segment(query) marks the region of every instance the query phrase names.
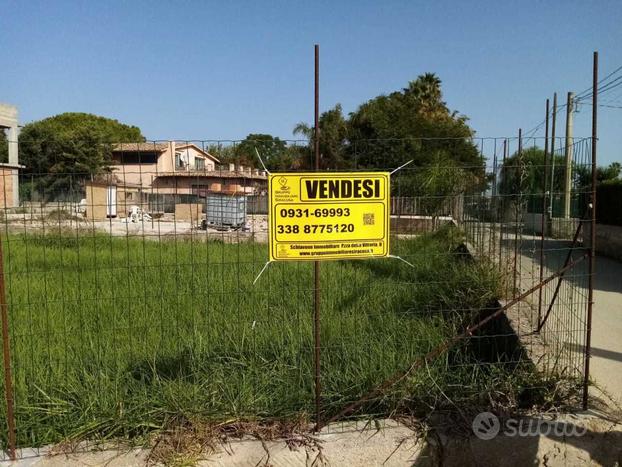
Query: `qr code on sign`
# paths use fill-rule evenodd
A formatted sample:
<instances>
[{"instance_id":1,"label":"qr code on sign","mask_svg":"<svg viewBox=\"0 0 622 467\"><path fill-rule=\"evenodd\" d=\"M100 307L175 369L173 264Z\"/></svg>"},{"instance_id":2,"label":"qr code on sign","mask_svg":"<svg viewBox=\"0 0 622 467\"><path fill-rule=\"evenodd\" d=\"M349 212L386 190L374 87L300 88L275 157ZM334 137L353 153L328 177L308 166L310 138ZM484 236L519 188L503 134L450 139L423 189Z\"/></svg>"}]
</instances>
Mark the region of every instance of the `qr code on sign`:
<instances>
[{"instance_id":1,"label":"qr code on sign","mask_svg":"<svg viewBox=\"0 0 622 467\"><path fill-rule=\"evenodd\" d=\"M363 216L363 224L366 225L374 225L375 223L375 217L374 213L364 213Z\"/></svg>"}]
</instances>

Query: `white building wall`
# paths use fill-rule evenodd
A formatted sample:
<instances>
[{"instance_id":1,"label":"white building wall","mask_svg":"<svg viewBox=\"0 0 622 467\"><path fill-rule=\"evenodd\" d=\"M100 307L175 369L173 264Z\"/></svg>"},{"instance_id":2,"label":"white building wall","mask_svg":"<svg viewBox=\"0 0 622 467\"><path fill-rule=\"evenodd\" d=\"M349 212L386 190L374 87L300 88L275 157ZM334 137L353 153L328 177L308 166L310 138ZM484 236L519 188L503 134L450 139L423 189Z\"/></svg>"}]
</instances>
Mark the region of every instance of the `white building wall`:
<instances>
[{"instance_id":1,"label":"white building wall","mask_svg":"<svg viewBox=\"0 0 622 467\"><path fill-rule=\"evenodd\" d=\"M19 163L19 155L18 136L19 132L18 125L18 112L16 107L8 104L4 104L0 103L0 127L8 129L7 135L8 143L8 163L13 166L17 167ZM13 206L6 206L9 207L15 207L19 205L19 179L18 170L14 170L12 185L12 202Z\"/></svg>"}]
</instances>

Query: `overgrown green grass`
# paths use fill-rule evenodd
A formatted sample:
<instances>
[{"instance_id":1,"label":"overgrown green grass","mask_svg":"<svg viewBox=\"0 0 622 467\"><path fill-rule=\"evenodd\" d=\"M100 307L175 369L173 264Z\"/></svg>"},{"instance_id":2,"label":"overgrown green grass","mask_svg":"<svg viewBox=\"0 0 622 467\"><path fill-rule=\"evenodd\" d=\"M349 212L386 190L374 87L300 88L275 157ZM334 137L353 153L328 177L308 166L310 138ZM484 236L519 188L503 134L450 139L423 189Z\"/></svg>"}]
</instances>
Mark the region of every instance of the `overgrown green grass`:
<instances>
[{"instance_id":1,"label":"overgrown green grass","mask_svg":"<svg viewBox=\"0 0 622 467\"><path fill-rule=\"evenodd\" d=\"M40 445L71 437L134 437L160 427L172 416L213 420L243 418L286 417L313 411L312 265L303 263L273 263L254 286L253 282L267 258L266 246L252 243L228 244L204 241L72 236L12 235L4 239L5 265L10 314L19 445ZM334 413L450 337L474 314L499 294L500 278L491 266L463 259L453 251L462 239L457 229L445 229L435 234L393 242L393 251L413 264L413 268L396 259L332 262L321 264L322 395L327 414ZM447 396L464 398L497 384L499 375L476 366L463 346L408 377L385 398L366 407L367 411L385 415L400 403L414 410L425 410ZM501 377L515 378L500 367Z\"/></svg>"}]
</instances>

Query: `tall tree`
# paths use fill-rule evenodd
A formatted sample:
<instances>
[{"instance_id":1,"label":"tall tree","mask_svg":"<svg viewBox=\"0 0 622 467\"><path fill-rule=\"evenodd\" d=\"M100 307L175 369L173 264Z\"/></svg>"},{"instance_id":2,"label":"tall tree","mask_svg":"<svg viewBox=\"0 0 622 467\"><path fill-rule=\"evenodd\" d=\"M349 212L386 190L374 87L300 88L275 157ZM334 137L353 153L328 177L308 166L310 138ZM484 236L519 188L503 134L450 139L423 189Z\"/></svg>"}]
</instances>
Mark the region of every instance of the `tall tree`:
<instances>
[{"instance_id":1,"label":"tall tree","mask_svg":"<svg viewBox=\"0 0 622 467\"><path fill-rule=\"evenodd\" d=\"M215 156L219 159L222 164L237 163L237 158L235 152L235 147L229 143L225 144L220 142L218 143L213 143L208 146L207 152Z\"/></svg>"},{"instance_id":2,"label":"tall tree","mask_svg":"<svg viewBox=\"0 0 622 467\"><path fill-rule=\"evenodd\" d=\"M466 178L473 183L464 189L481 189L486 183L484 162L472 140L474 132L467 124L467 117L449 109L443 99L440 79L434 73L425 73L409 83L407 87L387 95L381 95L364 103L345 119L340 104L320 116L320 149L324 168L338 169L349 168L386 169L395 168L411 160L410 172L400 174L400 184L394 186L404 197L419 192L413 172L439 160L448 160L470 175ZM306 156L307 166L311 166L310 151L313 145L313 130L309 125L302 123L295 127L294 133L304 135L310 142Z\"/></svg>"},{"instance_id":3,"label":"tall tree","mask_svg":"<svg viewBox=\"0 0 622 467\"><path fill-rule=\"evenodd\" d=\"M415 167L423 167L431 162L435 154L441 153L482 178L484 174L484 162L471 140L475 132L467 124L467 117L450 111L442 99L441 80L433 74L427 73L410 82L407 88L389 95L376 97L362 105L350 116L351 138L361 142L354 147L355 157L359 164L369 167L396 167L412 159Z\"/></svg>"},{"instance_id":4,"label":"tall tree","mask_svg":"<svg viewBox=\"0 0 622 467\"><path fill-rule=\"evenodd\" d=\"M549 154L546 163L544 157L544 149L534 146L521 150L521 153L517 151L507 158L500 168L498 189L504 200L520 201L525 202L528 212L542 212L542 195L545 185L546 176L546 190L552 198L548 198L547 204L550 203L554 210L561 209L561 197L564 189L565 167L565 160L563 155L555 155L553 161ZM553 184L553 189L551 189L551 179Z\"/></svg>"},{"instance_id":5,"label":"tall tree","mask_svg":"<svg viewBox=\"0 0 622 467\"><path fill-rule=\"evenodd\" d=\"M123 142L141 142L145 140L138 127L126 125L112 119L85 113L65 113L24 125L20 135L20 162L26 166L24 173L30 174L36 190L44 192L44 198L55 198L83 179L106 171L111 161L112 144Z\"/></svg>"},{"instance_id":6,"label":"tall tree","mask_svg":"<svg viewBox=\"0 0 622 467\"><path fill-rule=\"evenodd\" d=\"M564 191L565 157L557 154L552 162L550 155L545 163L543 149L538 147L531 147L524 150L520 153L516 152L506 159L500 170L499 192L504 195L515 196L521 194L538 195L543 192L546 172L547 191L551 191L550 185L552 174L553 186L553 194L560 194ZM579 191L585 191L591 184L591 165L574 163L572 171L573 175L572 180L574 190ZM607 183L617 180L622 172L622 165L616 161L607 166L598 166L596 174L597 183Z\"/></svg>"},{"instance_id":7,"label":"tall tree","mask_svg":"<svg viewBox=\"0 0 622 467\"><path fill-rule=\"evenodd\" d=\"M530 147L519 152L517 151L507 158L501 167L500 171L499 194L514 197L521 195L538 195L543 192L546 174L548 186L546 190L550 191L551 173L553 173L553 192L557 193L563 190L565 163L564 156L556 155L553 163L549 157L545 165L543 148L536 147Z\"/></svg>"},{"instance_id":8,"label":"tall tree","mask_svg":"<svg viewBox=\"0 0 622 467\"><path fill-rule=\"evenodd\" d=\"M409 83L408 87L403 89L404 96L411 98L416 102L416 112L429 118L434 118L443 117L449 113L446 103L442 100L441 81L434 73L425 73L416 80Z\"/></svg>"},{"instance_id":9,"label":"tall tree","mask_svg":"<svg viewBox=\"0 0 622 467\"><path fill-rule=\"evenodd\" d=\"M322 113L319 118L320 138L319 142L321 159L320 166L326 169L341 169L346 168L351 165L350 155L348 150L349 140L349 124L343 113L341 104L337 104L334 108ZM314 167L314 156L313 152L314 142L314 128L306 123L302 122L295 126L294 131L294 135L300 135L309 140L309 145L307 149L304 153L304 165L308 168Z\"/></svg>"},{"instance_id":10,"label":"tall tree","mask_svg":"<svg viewBox=\"0 0 622 467\"><path fill-rule=\"evenodd\" d=\"M414 194L420 197L420 207L423 213L432 216L434 225L439 215L452 215L451 207L456 196L472 188L477 182L474 175L468 170L461 167L459 163L451 159L441 150L432 155L432 160L426 165L416 170L412 176L401 177L395 178L399 193L404 182L411 182L414 187Z\"/></svg>"},{"instance_id":11,"label":"tall tree","mask_svg":"<svg viewBox=\"0 0 622 467\"><path fill-rule=\"evenodd\" d=\"M267 168L271 170L280 170L287 169L291 163L290 153L287 149L287 143L279 138L268 134L250 134L236 146L234 152L237 163L248 165L255 167L260 167L261 163L257 156L258 152Z\"/></svg>"},{"instance_id":12,"label":"tall tree","mask_svg":"<svg viewBox=\"0 0 622 467\"><path fill-rule=\"evenodd\" d=\"M597 167L596 174L596 178L597 184L606 183L620 183L620 176L622 172L622 165L618 162L614 162L605 167L601 166ZM591 173L591 165L582 165L576 167L575 171L576 173L576 184L580 187L590 187L592 182Z\"/></svg>"}]
</instances>

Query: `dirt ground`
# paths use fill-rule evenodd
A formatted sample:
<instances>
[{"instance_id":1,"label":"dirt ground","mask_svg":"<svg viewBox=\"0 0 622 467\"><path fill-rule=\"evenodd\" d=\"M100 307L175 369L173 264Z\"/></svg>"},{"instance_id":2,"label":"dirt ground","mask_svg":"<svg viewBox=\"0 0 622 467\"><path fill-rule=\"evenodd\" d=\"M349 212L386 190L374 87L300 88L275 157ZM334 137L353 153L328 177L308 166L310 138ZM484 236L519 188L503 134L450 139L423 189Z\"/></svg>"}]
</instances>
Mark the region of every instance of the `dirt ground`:
<instances>
[{"instance_id":1,"label":"dirt ground","mask_svg":"<svg viewBox=\"0 0 622 467\"><path fill-rule=\"evenodd\" d=\"M76 233L80 235L91 235L95 233L105 233L115 236L139 236L149 240L153 240L171 238L216 239L230 243L250 241L261 243L267 243L268 227L266 215L248 215L245 228L237 230L219 230L211 228L204 230L188 221L178 221L171 216L167 216L160 219L140 220L136 222L128 222L126 218L117 218L99 221L90 221L76 217L60 221L37 216L17 215L8 215L8 230L14 233L38 233L42 232L51 233L62 231Z\"/></svg>"}]
</instances>

